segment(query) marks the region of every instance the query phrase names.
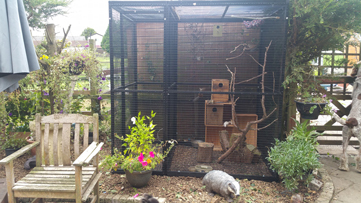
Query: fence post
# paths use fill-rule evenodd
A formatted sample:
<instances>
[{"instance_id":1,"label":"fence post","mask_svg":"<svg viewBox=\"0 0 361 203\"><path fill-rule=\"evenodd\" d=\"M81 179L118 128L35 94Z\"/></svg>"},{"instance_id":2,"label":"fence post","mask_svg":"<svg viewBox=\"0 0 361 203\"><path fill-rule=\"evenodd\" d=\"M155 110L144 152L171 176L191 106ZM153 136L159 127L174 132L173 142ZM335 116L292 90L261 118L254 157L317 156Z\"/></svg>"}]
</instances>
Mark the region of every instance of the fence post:
<instances>
[{"instance_id":1,"label":"fence post","mask_svg":"<svg viewBox=\"0 0 361 203\"><path fill-rule=\"evenodd\" d=\"M97 81L91 81L90 79L90 86L91 104L91 112L92 114L97 113L100 115L100 101L94 96L97 94L97 90L94 88ZM96 48L95 50L96 44L94 39L89 39L89 46L90 50L94 52L95 54Z\"/></svg>"}]
</instances>

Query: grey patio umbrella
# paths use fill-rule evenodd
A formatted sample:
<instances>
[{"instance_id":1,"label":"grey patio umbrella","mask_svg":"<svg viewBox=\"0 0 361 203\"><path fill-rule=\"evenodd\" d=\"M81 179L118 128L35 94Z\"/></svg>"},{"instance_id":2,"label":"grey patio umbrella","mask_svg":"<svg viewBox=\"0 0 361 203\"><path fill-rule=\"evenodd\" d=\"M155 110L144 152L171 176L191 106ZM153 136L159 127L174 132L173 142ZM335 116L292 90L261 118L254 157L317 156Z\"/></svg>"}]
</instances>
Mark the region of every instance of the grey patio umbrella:
<instances>
[{"instance_id":1,"label":"grey patio umbrella","mask_svg":"<svg viewBox=\"0 0 361 203\"><path fill-rule=\"evenodd\" d=\"M10 92L18 88L18 81L26 76L29 72L37 70L40 68L38 62L34 46L32 40L29 27L22 0L0 0L0 92L5 91L3 90Z\"/></svg>"}]
</instances>

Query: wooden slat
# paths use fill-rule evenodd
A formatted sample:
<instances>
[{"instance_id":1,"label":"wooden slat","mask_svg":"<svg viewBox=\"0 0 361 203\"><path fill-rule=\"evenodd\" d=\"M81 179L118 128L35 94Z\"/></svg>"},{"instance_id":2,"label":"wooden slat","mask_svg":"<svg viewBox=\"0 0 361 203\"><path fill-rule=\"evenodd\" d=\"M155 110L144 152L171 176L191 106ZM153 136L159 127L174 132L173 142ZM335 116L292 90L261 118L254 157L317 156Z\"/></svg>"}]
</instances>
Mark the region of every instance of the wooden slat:
<instances>
[{"instance_id":1,"label":"wooden slat","mask_svg":"<svg viewBox=\"0 0 361 203\"><path fill-rule=\"evenodd\" d=\"M16 201L15 196L14 198L14 193L12 192L12 188L14 185L14 181L15 177L14 176L13 161L10 161L9 163L5 165L6 181L7 185L8 197L9 203L15 203Z\"/></svg>"},{"instance_id":2,"label":"wooden slat","mask_svg":"<svg viewBox=\"0 0 361 203\"><path fill-rule=\"evenodd\" d=\"M322 136L326 136L337 137L342 137L342 134L337 134L339 133L335 134L324 133Z\"/></svg>"},{"instance_id":3,"label":"wooden slat","mask_svg":"<svg viewBox=\"0 0 361 203\"><path fill-rule=\"evenodd\" d=\"M318 140L317 142L321 145L342 145L342 140ZM349 145L359 145L359 142L355 140L350 140Z\"/></svg>"},{"instance_id":4,"label":"wooden slat","mask_svg":"<svg viewBox=\"0 0 361 203\"><path fill-rule=\"evenodd\" d=\"M48 166L50 162L49 161L49 150L50 152L49 147L49 125L51 125L47 123L45 124L44 135L44 160L45 162L43 163L47 166Z\"/></svg>"},{"instance_id":5,"label":"wooden slat","mask_svg":"<svg viewBox=\"0 0 361 203\"><path fill-rule=\"evenodd\" d=\"M57 179L55 180L39 179L24 178L22 179L15 184L22 184L27 183L27 184L31 183L36 184L65 184L63 183L71 184L75 185L75 180L73 179ZM84 185L90 180L88 179L83 179L82 181L84 184Z\"/></svg>"},{"instance_id":6,"label":"wooden slat","mask_svg":"<svg viewBox=\"0 0 361 203\"><path fill-rule=\"evenodd\" d=\"M0 161L0 165L4 165L17 158L24 154L30 150L34 147L38 146L41 143L39 142L34 142L34 143L27 145L10 155L1 160Z\"/></svg>"},{"instance_id":7,"label":"wooden slat","mask_svg":"<svg viewBox=\"0 0 361 203\"><path fill-rule=\"evenodd\" d=\"M98 119L99 121L98 114L93 114L93 142L96 141L94 142L99 142L99 124Z\"/></svg>"},{"instance_id":8,"label":"wooden slat","mask_svg":"<svg viewBox=\"0 0 361 203\"><path fill-rule=\"evenodd\" d=\"M75 192L75 186L66 186L62 187L56 186L34 186L32 187L28 185L15 185L13 188L14 191L24 191L35 192L39 191L46 192Z\"/></svg>"},{"instance_id":9,"label":"wooden slat","mask_svg":"<svg viewBox=\"0 0 361 203\"><path fill-rule=\"evenodd\" d=\"M76 203L81 203L82 193L82 167L80 166L76 166L75 169L75 180L76 196Z\"/></svg>"},{"instance_id":10,"label":"wooden slat","mask_svg":"<svg viewBox=\"0 0 361 203\"><path fill-rule=\"evenodd\" d=\"M79 143L80 125L79 123L76 123L75 126L74 142L74 149L75 159L77 159L78 158L80 153L79 152L79 145L80 147Z\"/></svg>"},{"instance_id":11,"label":"wooden slat","mask_svg":"<svg viewBox=\"0 0 361 203\"><path fill-rule=\"evenodd\" d=\"M82 201L86 201L86 200L95 186L98 182L98 181L100 178L102 174L100 172L92 181L89 186L85 189L83 196Z\"/></svg>"},{"instance_id":12,"label":"wooden slat","mask_svg":"<svg viewBox=\"0 0 361 203\"><path fill-rule=\"evenodd\" d=\"M41 142L42 142L41 133L41 125L40 120L41 122L41 117L40 113L37 113L35 119L35 125L36 137L36 141ZM36 156L36 166L41 166L42 164L42 155L41 157L42 151L42 144L36 148L36 154L38 154L38 156Z\"/></svg>"},{"instance_id":13,"label":"wooden slat","mask_svg":"<svg viewBox=\"0 0 361 203\"><path fill-rule=\"evenodd\" d=\"M60 179L65 178L75 178L75 175L55 175L47 174L49 175L43 174L29 174L25 177L28 178L53 178L57 179L56 178ZM91 178L91 175L82 175L86 178Z\"/></svg>"},{"instance_id":14,"label":"wooden slat","mask_svg":"<svg viewBox=\"0 0 361 203\"><path fill-rule=\"evenodd\" d=\"M38 192L30 191L16 191L16 190L14 191L15 197L36 198L40 196L44 198L50 198L55 199L53 198L64 199L75 199L75 192L67 192L61 191L63 192L45 191L36 191Z\"/></svg>"},{"instance_id":15,"label":"wooden slat","mask_svg":"<svg viewBox=\"0 0 361 203\"><path fill-rule=\"evenodd\" d=\"M87 115L75 114L52 114L54 115L44 116L41 119L41 123L71 123L93 123L93 117L85 116Z\"/></svg>"},{"instance_id":16,"label":"wooden slat","mask_svg":"<svg viewBox=\"0 0 361 203\"><path fill-rule=\"evenodd\" d=\"M89 124L84 124L84 132L83 145L83 149L86 149L88 146L89 132Z\"/></svg>"},{"instance_id":17,"label":"wooden slat","mask_svg":"<svg viewBox=\"0 0 361 203\"><path fill-rule=\"evenodd\" d=\"M73 183L67 182L59 182L55 184L49 183L51 184L47 183L40 183L24 182L25 181L18 183L13 187L20 186L24 186L36 188L37 187L56 187L60 188L65 187L74 187L75 189L75 180ZM86 185L84 184L86 183L82 184L82 186Z\"/></svg>"},{"instance_id":18,"label":"wooden slat","mask_svg":"<svg viewBox=\"0 0 361 203\"><path fill-rule=\"evenodd\" d=\"M98 143L94 142L86 149L85 150L78 158L78 159L75 160L73 164L75 166L81 166L85 163L84 162L87 158L95 149L97 145L97 144Z\"/></svg>"},{"instance_id":19,"label":"wooden slat","mask_svg":"<svg viewBox=\"0 0 361 203\"><path fill-rule=\"evenodd\" d=\"M47 175L47 174L54 175L71 175L75 174L75 171L32 171L28 174L40 174L38 175L42 174ZM83 171L82 174L87 175L91 175L95 172L93 171Z\"/></svg>"},{"instance_id":20,"label":"wooden slat","mask_svg":"<svg viewBox=\"0 0 361 203\"><path fill-rule=\"evenodd\" d=\"M99 144L96 148L88 157L84 162L84 163L89 164L90 162L93 158L93 157L97 155L101 149L104 143L103 142Z\"/></svg>"},{"instance_id":21,"label":"wooden slat","mask_svg":"<svg viewBox=\"0 0 361 203\"><path fill-rule=\"evenodd\" d=\"M66 182L75 182L75 179L73 178L44 178L40 176L34 176L32 177L25 177L18 181L18 182L22 181L31 182L47 182L51 183L52 182L59 182L57 181ZM83 181L86 182L90 180L92 176L86 175L87 176L83 176Z\"/></svg>"},{"instance_id":22,"label":"wooden slat","mask_svg":"<svg viewBox=\"0 0 361 203\"><path fill-rule=\"evenodd\" d=\"M341 131L343 126L311 126L313 127L317 130L315 131L327 131L325 130L334 131Z\"/></svg>"},{"instance_id":23,"label":"wooden slat","mask_svg":"<svg viewBox=\"0 0 361 203\"><path fill-rule=\"evenodd\" d=\"M62 135L62 155L63 165L66 166L70 166L71 164L70 144L70 138L71 124L69 123L63 124Z\"/></svg>"},{"instance_id":24,"label":"wooden slat","mask_svg":"<svg viewBox=\"0 0 361 203\"><path fill-rule=\"evenodd\" d=\"M69 171L75 171L75 167L71 166L63 166L59 167L50 166L46 167L36 167L31 170L34 171L60 171L64 170ZM96 167L92 167L88 166L89 167L83 167L82 170L85 171L95 171L96 169Z\"/></svg>"},{"instance_id":25,"label":"wooden slat","mask_svg":"<svg viewBox=\"0 0 361 203\"><path fill-rule=\"evenodd\" d=\"M58 166L59 164L59 149L60 143L58 141L58 134L59 128L58 130L59 125L56 123L55 125L54 123L53 136L53 152L54 166Z\"/></svg>"}]
</instances>

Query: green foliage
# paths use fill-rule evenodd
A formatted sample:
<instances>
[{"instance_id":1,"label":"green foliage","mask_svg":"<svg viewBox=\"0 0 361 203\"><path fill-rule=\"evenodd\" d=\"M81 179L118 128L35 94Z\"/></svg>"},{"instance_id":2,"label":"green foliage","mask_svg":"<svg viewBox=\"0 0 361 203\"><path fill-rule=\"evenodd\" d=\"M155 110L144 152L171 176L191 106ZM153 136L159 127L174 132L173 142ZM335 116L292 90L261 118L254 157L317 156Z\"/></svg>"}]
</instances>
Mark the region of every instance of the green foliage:
<instances>
[{"instance_id":1,"label":"green foliage","mask_svg":"<svg viewBox=\"0 0 361 203\"><path fill-rule=\"evenodd\" d=\"M271 164L270 168L278 173L282 177L282 181L287 189L292 191L298 188L299 181L303 180L307 185L312 179L312 174L309 173L314 169L320 167L320 163L318 160L319 155L316 150L317 142L317 136L321 134L313 130L314 129L308 130L309 124L305 122L300 124L296 119L296 126L291 130L290 134L285 141L279 141L277 138L274 145L270 150L267 159Z\"/></svg>"},{"instance_id":2,"label":"green foliage","mask_svg":"<svg viewBox=\"0 0 361 203\"><path fill-rule=\"evenodd\" d=\"M131 172L136 171L141 171L154 169L157 165L161 163L166 156L167 156L174 145L174 141L168 141L163 146L163 141L159 144L154 144L153 141L155 140L154 135L154 125L152 120L156 114L152 111L150 116L141 116L141 112L139 112L138 116L131 119L134 126L128 128L131 130L131 134L127 134L126 138L115 135L116 137L124 142L122 146L126 147L123 154L116 149L113 156L109 155L101 162L100 166L110 170L112 169L116 171L120 167ZM168 143L170 143L166 151L162 152L162 146L166 147L164 146ZM149 125L144 121L148 120Z\"/></svg>"},{"instance_id":3,"label":"green foliage","mask_svg":"<svg viewBox=\"0 0 361 203\"><path fill-rule=\"evenodd\" d=\"M153 119L156 113L155 114L152 110L151 115L151 117L147 116L147 120L149 121L149 126L145 122L145 116L141 116L141 112L139 112L137 117L132 117L131 122L132 120L134 126L133 127L129 126L130 131L131 129L131 134L127 134L125 138L121 138L121 140L125 142L123 143L125 144L121 145L126 147L125 154L129 151L132 153L139 154L145 151L149 151L150 148L154 140L155 140L154 135L154 130L155 126L152 119Z\"/></svg>"},{"instance_id":4,"label":"green foliage","mask_svg":"<svg viewBox=\"0 0 361 203\"><path fill-rule=\"evenodd\" d=\"M286 70L285 75L285 79L283 84L287 91L288 96L295 97L295 92L304 97L304 92L308 92L315 97L319 97L317 86L317 82L314 77L315 70L310 66L309 61L310 61L321 55L321 51L332 50L343 50L345 45L354 33L361 33L361 1L357 0L345 0L341 1L331 0L291 0L289 6L289 11L287 37ZM299 86L298 92L296 87Z\"/></svg>"},{"instance_id":5,"label":"green foliage","mask_svg":"<svg viewBox=\"0 0 361 203\"><path fill-rule=\"evenodd\" d=\"M109 42L110 38L109 37L109 26L108 26L106 31L102 39L101 44L102 49L108 53L110 53Z\"/></svg>"},{"instance_id":6,"label":"green foliage","mask_svg":"<svg viewBox=\"0 0 361 203\"><path fill-rule=\"evenodd\" d=\"M87 41L89 37L90 39L91 37L92 36L97 33L96 32L93 28L86 27L88 28L84 29L81 35L82 36L84 36Z\"/></svg>"},{"instance_id":7,"label":"green foliage","mask_svg":"<svg viewBox=\"0 0 361 203\"><path fill-rule=\"evenodd\" d=\"M25 146L26 144L27 146L27 141L23 138L16 138L16 133L12 135L8 135L6 136L0 137L1 144L1 148L2 150L9 149L17 149Z\"/></svg>"},{"instance_id":8,"label":"green foliage","mask_svg":"<svg viewBox=\"0 0 361 203\"><path fill-rule=\"evenodd\" d=\"M23 0L25 9L27 14L27 17L29 24L30 27L35 29L44 28L46 23L48 19L52 18L58 15L63 15L67 13L63 10L67 7L68 7L72 0Z\"/></svg>"}]
</instances>

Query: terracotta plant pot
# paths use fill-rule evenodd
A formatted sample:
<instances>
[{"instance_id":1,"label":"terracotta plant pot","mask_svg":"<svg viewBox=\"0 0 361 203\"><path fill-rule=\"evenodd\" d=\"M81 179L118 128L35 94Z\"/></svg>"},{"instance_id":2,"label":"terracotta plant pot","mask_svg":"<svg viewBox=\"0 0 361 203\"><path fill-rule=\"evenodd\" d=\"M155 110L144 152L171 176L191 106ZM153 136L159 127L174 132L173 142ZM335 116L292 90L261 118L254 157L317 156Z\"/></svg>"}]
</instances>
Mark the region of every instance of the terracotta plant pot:
<instances>
[{"instance_id":1,"label":"terracotta plant pot","mask_svg":"<svg viewBox=\"0 0 361 203\"><path fill-rule=\"evenodd\" d=\"M31 140L29 135L27 138L26 136L26 140L28 144L31 144L35 142L36 141ZM36 155L36 147L35 147L31 149L31 154L32 156Z\"/></svg>"},{"instance_id":2,"label":"terracotta plant pot","mask_svg":"<svg viewBox=\"0 0 361 203\"><path fill-rule=\"evenodd\" d=\"M150 179L152 174L152 170L144 171L138 172L140 171L133 171L133 173L128 172L130 171L125 170L126 176L127 179L131 186L134 187L139 188L144 186L148 183Z\"/></svg>"}]
</instances>

